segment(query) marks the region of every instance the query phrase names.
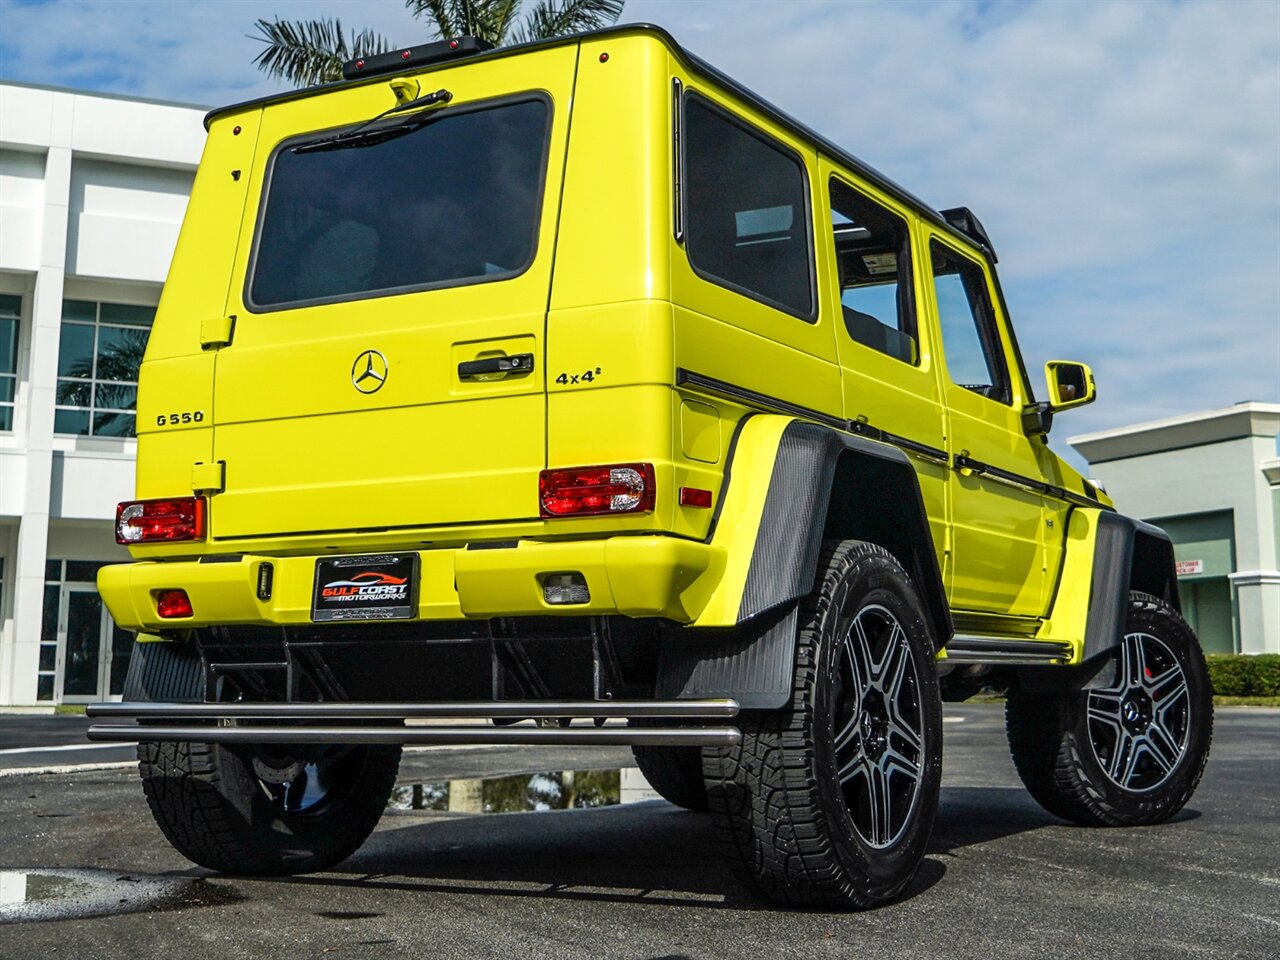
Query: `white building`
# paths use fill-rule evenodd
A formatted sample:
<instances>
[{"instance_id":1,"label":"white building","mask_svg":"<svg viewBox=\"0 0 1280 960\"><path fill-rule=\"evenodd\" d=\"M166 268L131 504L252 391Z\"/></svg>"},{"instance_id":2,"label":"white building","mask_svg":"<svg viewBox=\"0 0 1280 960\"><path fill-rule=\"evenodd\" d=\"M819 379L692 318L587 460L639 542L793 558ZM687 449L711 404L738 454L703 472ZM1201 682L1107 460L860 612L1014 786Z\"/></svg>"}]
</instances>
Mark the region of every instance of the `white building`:
<instances>
[{"instance_id":1,"label":"white building","mask_svg":"<svg viewBox=\"0 0 1280 960\"><path fill-rule=\"evenodd\" d=\"M1207 652L1280 653L1280 460L1277 456L1277 435L1280 431L1280 403L1245 402L1228 407L1069 438L1069 444L1090 462L1092 476L1102 481L1120 511L1164 527L1173 541L1184 613Z\"/></svg>"},{"instance_id":2,"label":"white building","mask_svg":"<svg viewBox=\"0 0 1280 960\"><path fill-rule=\"evenodd\" d=\"M115 630L93 587L99 565L128 558L113 536L115 503L133 497L135 442L132 438L137 349L144 341L171 258L204 139L203 108L10 83L0 84L0 705L89 701L120 691L123 667L131 636Z\"/></svg>"}]
</instances>

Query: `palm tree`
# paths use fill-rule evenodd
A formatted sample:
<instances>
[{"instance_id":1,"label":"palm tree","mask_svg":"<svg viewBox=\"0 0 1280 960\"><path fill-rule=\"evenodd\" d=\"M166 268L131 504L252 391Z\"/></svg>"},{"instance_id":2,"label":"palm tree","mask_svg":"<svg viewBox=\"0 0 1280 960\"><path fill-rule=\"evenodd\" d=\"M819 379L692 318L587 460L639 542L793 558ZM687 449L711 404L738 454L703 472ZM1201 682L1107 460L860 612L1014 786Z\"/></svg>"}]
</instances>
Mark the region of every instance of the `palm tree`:
<instances>
[{"instance_id":1,"label":"palm tree","mask_svg":"<svg viewBox=\"0 0 1280 960\"><path fill-rule=\"evenodd\" d=\"M416 18L426 17L434 38L449 40L459 36L473 36L500 45L507 42L521 43L579 32L617 22L626 0L538 0L523 18L519 18L521 0L405 0L405 5ZM258 35L249 35L267 45L252 61L264 72L302 86L340 79L343 61L386 52L392 46L385 38L368 29L347 36L339 20L272 20L258 19L255 24Z\"/></svg>"}]
</instances>

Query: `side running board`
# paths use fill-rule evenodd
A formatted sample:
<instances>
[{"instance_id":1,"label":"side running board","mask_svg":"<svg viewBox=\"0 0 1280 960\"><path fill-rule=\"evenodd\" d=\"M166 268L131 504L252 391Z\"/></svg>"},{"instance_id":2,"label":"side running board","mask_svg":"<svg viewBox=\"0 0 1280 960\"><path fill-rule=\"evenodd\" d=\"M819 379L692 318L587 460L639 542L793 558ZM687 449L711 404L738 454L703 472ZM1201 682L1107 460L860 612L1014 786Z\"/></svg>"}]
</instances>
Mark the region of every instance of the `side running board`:
<instances>
[{"instance_id":1,"label":"side running board","mask_svg":"<svg viewBox=\"0 0 1280 960\"><path fill-rule=\"evenodd\" d=\"M1072 653L1072 645L1066 642L957 635L945 646L946 658L938 663L955 664L1040 665L1064 663L1070 660Z\"/></svg>"}]
</instances>

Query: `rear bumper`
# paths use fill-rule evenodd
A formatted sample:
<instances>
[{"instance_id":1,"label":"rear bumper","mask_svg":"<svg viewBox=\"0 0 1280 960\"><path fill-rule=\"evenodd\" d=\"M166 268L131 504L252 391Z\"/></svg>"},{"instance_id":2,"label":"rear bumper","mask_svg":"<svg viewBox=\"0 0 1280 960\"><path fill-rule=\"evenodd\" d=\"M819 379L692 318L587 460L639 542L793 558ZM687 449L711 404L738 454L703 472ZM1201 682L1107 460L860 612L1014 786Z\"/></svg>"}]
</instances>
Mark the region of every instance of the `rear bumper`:
<instances>
[{"instance_id":1,"label":"rear bumper","mask_svg":"<svg viewBox=\"0 0 1280 960\"><path fill-rule=\"evenodd\" d=\"M454 548L418 551L421 571L416 618L436 620L542 615L623 615L633 617L660 617L687 624L699 616L720 580L725 566L725 550L707 544L665 536L634 536L570 542L517 541L509 545L484 544L482 549ZM117 625L145 632L223 625L286 626L312 623L311 610L317 556L273 557L245 555L222 562L149 561L105 567L99 573L98 588ZM591 600L582 604L550 605L544 600L542 580L547 574L579 572L586 578ZM194 615L186 618L160 620L155 604L158 591L180 588L188 592ZM261 566L272 564L270 596L258 597Z\"/></svg>"}]
</instances>

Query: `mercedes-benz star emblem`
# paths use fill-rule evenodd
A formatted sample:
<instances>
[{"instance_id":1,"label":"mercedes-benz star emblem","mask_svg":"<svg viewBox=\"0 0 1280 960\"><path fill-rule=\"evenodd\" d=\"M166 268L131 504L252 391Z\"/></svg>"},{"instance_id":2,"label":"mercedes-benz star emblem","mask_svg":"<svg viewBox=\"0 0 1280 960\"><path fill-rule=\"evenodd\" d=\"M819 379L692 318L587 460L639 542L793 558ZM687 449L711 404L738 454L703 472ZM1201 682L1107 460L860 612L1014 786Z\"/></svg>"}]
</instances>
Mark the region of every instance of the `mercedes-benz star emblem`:
<instances>
[{"instance_id":1,"label":"mercedes-benz star emblem","mask_svg":"<svg viewBox=\"0 0 1280 960\"><path fill-rule=\"evenodd\" d=\"M352 368L352 382L356 389L363 393L368 394L374 393L382 387L388 376L388 365L385 357L378 350L366 350L357 356Z\"/></svg>"}]
</instances>

